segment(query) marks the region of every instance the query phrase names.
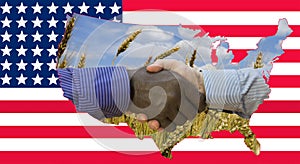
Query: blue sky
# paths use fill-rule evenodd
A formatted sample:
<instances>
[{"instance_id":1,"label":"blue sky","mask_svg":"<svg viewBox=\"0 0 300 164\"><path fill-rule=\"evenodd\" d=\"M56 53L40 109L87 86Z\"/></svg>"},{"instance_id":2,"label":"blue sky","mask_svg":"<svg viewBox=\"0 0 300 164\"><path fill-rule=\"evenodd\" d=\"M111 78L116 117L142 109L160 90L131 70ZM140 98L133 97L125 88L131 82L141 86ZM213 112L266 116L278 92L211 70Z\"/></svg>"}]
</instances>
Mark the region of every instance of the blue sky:
<instances>
[{"instance_id":1,"label":"blue sky","mask_svg":"<svg viewBox=\"0 0 300 164\"><path fill-rule=\"evenodd\" d=\"M226 42L226 38L220 37L216 37L212 38L207 35L194 38L193 36L199 32L179 26L146 26L131 24L118 23L80 15L75 15L76 19L75 26L69 39L67 48L63 55L67 55L67 57L71 66L76 66L82 54L86 54L86 66L89 67L111 65L114 57L120 44L134 31L141 29L142 33L138 35L125 52L121 53L115 62L116 65L123 65L132 68L143 66L143 64L150 55L154 57L165 51L174 47L180 47L180 50L169 57L185 61L186 56L190 57L195 49L197 50L197 59L195 63L199 68L207 64L211 64L211 59L210 57L212 48L216 43L218 60L216 67L220 69L227 68L239 68L252 67L258 53L262 51L264 65L269 65L272 60L283 53L281 46L282 41L292 32L288 25L287 20L283 19L279 20L279 23L277 33L272 36L267 37L260 40L257 45L257 49L249 51L247 57L238 64L233 66L230 63L234 56L231 51L227 50L230 44Z\"/></svg>"}]
</instances>

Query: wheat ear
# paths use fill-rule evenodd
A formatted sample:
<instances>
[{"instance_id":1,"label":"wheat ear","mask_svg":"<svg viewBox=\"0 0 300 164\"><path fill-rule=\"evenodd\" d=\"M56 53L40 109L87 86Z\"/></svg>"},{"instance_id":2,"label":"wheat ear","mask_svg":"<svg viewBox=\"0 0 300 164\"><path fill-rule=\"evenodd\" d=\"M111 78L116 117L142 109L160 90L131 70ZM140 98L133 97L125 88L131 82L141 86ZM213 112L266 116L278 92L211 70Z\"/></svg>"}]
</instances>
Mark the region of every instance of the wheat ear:
<instances>
[{"instance_id":1,"label":"wheat ear","mask_svg":"<svg viewBox=\"0 0 300 164\"><path fill-rule=\"evenodd\" d=\"M58 47L57 58L57 63L59 63L59 61L66 48L67 44L68 41L71 35L72 30L75 24L75 17L74 17L70 18L70 19L67 24L66 29L64 33L64 36L61 41Z\"/></svg>"},{"instance_id":2,"label":"wheat ear","mask_svg":"<svg viewBox=\"0 0 300 164\"><path fill-rule=\"evenodd\" d=\"M85 66L86 59L85 61L86 57L84 53L81 57L77 67L80 68L84 68Z\"/></svg>"},{"instance_id":3,"label":"wheat ear","mask_svg":"<svg viewBox=\"0 0 300 164\"><path fill-rule=\"evenodd\" d=\"M189 62L190 67L193 67L194 66L194 62L196 58L197 51L195 49L194 51Z\"/></svg>"},{"instance_id":4,"label":"wheat ear","mask_svg":"<svg viewBox=\"0 0 300 164\"><path fill-rule=\"evenodd\" d=\"M263 67L262 60L263 54L260 52L257 57L256 60L255 65L254 63L254 68L257 69L258 68L262 68Z\"/></svg>"},{"instance_id":5,"label":"wheat ear","mask_svg":"<svg viewBox=\"0 0 300 164\"><path fill-rule=\"evenodd\" d=\"M138 30L134 32L130 35L123 41L119 47L117 52L112 62L112 65L114 65L114 62L119 55L119 54L123 52L128 48L130 44L142 31L143 30L138 29L140 30Z\"/></svg>"},{"instance_id":6,"label":"wheat ear","mask_svg":"<svg viewBox=\"0 0 300 164\"><path fill-rule=\"evenodd\" d=\"M162 59L167 57L176 52L180 49L179 47L175 47L171 49L166 51L163 53L157 56L154 60L154 62L159 59Z\"/></svg>"}]
</instances>

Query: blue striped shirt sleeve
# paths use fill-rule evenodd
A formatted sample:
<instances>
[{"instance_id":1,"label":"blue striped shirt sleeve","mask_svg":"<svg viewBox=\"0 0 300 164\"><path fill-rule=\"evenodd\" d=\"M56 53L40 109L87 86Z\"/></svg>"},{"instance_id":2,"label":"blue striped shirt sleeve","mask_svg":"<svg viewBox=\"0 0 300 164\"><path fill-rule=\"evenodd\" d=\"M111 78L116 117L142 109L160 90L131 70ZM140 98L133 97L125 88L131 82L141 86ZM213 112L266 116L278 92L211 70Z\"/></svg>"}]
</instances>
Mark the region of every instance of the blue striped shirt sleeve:
<instances>
[{"instance_id":1,"label":"blue striped shirt sleeve","mask_svg":"<svg viewBox=\"0 0 300 164\"><path fill-rule=\"evenodd\" d=\"M264 99L268 98L269 93L271 91L269 87L265 82L261 69L256 69L246 68L248 69L232 70L234 69L222 70L202 70L203 74L204 84L206 92L206 102L209 108L216 109L223 109L231 111L236 113L243 117L248 118L257 110L258 106L262 103Z\"/></svg>"},{"instance_id":2,"label":"blue striped shirt sleeve","mask_svg":"<svg viewBox=\"0 0 300 164\"><path fill-rule=\"evenodd\" d=\"M106 67L84 68L74 68L58 69L60 84L64 92L64 96L73 101L75 105L78 112L86 112L98 119L119 116L126 112L130 101L130 84L128 75L127 71L125 67L117 67Z\"/></svg>"}]
</instances>

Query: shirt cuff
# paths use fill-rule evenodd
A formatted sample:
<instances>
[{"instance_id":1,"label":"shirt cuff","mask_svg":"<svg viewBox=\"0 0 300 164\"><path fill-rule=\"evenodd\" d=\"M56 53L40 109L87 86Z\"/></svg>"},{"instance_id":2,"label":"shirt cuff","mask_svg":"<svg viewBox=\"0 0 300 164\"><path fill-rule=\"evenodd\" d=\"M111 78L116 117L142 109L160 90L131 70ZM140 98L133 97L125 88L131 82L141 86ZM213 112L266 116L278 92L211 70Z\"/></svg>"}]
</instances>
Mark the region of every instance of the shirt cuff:
<instances>
[{"instance_id":1,"label":"shirt cuff","mask_svg":"<svg viewBox=\"0 0 300 164\"><path fill-rule=\"evenodd\" d=\"M112 117L119 116L126 112L130 101L130 83L127 71L125 67L97 67L95 68L83 68L79 69L75 68L68 69L58 70L59 76L64 93L64 96L72 100L76 107L76 110L80 112L86 112L98 119L105 117Z\"/></svg>"},{"instance_id":2,"label":"shirt cuff","mask_svg":"<svg viewBox=\"0 0 300 164\"><path fill-rule=\"evenodd\" d=\"M67 98L72 101L73 101L72 88L72 70L71 68L67 68L65 69L59 69L57 70L59 77L60 85L63 91L63 96Z\"/></svg>"}]
</instances>

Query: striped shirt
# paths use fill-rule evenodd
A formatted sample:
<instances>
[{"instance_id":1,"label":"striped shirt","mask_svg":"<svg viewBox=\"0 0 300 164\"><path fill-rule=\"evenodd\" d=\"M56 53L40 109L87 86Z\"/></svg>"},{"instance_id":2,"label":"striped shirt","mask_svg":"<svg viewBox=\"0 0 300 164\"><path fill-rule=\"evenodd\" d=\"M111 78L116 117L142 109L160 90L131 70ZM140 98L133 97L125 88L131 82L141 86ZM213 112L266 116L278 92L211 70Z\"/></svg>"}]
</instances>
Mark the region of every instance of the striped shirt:
<instances>
[{"instance_id":1,"label":"striped shirt","mask_svg":"<svg viewBox=\"0 0 300 164\"><path fill-rule=\"evenodd\" d=\"M265 79L263 78L262 69L244 68L246 69L233 70L235 69L221 70L202 70L203 74L204 84L206 92L206 102L209 108L216 109L223 109L231 111L236 113L245 118L249 118L254 111L257 110L258 106L262 103L265 98L267 98L271 90L270 90L269 86L265 83Z\"/></svg>"},{"instance_id":2,"label":"striped shirt","mask_svg":"<svg viewBox=\"0 0 300 164\"><path fill-rule=\"evenodd\" d=\"M98 119L109 117L119 116L127 110L130 99L130 81L125 67L99 67L95 68L86 68L80 69L74 68L58 69L60 84L64 92L64 96L73 101L78 112L86 112ZM246 68L238 70L231 69L219 70L202 70L204 82L204 86L206 91L206 103L210 109L227 110L249 119L252 114L269 94L270 90L263 77L261 69Z\"/></svg>"},{"instance_id":3,"label":"striped shirt","mask_svg":"<svg viewBox=\"0 0 300 164\"><path fill-rule=\"evenodd\" d=\"M127 110L130 100L130 87L128 74L125 67L98 67L94 68L85 68L81 69L75 68L58 69L60 84L64 92L64 96L69 99L72 100L78 112L86 112L98 119L113 117L122 115Z\"/></svg>"}]
</instances>

